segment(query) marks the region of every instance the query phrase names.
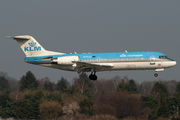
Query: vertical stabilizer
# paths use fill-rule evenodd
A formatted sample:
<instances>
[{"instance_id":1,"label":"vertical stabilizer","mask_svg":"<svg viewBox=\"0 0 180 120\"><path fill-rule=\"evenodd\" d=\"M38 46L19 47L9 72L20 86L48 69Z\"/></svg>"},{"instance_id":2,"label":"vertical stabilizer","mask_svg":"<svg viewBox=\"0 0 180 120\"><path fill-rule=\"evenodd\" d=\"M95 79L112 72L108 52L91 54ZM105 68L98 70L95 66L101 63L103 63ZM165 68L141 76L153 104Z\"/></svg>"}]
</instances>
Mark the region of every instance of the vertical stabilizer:
<instances>
[{"instance_id":1,"label":"vertical stabilizer","mask_svg":"<svg viewBox=\"0 0 180 120\"><path fill-rule=\"evenodd\" d=\"M31 36L27 35L23 35L19 36L13 36L15 37L8 36L6 37L13 39L17 41L20 46L22 50L25 54L27 57L34 56L40 56L47 55L58 54L62 54L64 53L59 53L55 52L47 51Z\"/></svg>"}]
</instances>

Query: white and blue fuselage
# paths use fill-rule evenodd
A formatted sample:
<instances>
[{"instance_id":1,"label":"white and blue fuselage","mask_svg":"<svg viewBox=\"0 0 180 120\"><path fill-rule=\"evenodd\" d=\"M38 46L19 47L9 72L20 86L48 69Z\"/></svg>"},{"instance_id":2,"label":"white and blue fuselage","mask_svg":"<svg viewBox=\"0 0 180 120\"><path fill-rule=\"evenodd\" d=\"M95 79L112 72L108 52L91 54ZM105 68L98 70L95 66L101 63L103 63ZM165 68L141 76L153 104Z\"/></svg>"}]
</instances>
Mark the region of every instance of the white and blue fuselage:
<instances>
[{"instance_id":1,"label":"white and blue fuselage","mask_svg":"<svg viewBox=\"0 0 180 120\"><path fill-rule=\"evenodd\" d=\"M165 54L157 52L118 52L116 53L91 53L73 54L53 55L44 56L30 57L25 57L25 62L35 64L41 65L49 67L71 71L76 71L75 66L76 62L88 63L94 65L111 66L111 68L107 70L142 70L157 69L157 72L159 68L160 69L168 68L174 66L176 63L177 62L167 57ZM67 60L69 59L62 61L58 61L62 63L57 64L59 63L58 62L57 58L67 58L71 56L75 58L76 59L70 59L70 61ZM87 68L87 70L84 66L84 70L83 68L82 72L91 72L91 69L93 68ZM105 71L108 69L104 69L98 68L97 69L93 71Z\"/></svg>"}]
</instances>

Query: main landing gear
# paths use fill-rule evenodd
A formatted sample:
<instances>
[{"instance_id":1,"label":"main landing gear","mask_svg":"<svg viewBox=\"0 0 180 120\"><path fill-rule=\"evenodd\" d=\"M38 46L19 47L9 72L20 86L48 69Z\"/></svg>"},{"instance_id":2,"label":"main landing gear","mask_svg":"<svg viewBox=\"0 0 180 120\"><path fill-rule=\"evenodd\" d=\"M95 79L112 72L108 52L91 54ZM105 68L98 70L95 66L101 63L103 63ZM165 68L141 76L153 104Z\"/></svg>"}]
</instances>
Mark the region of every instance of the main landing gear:
<instances>
[{"instance_id":1,"label":"main landing gear","mask_svg":"<svg viewBox=\"0 0 180 120\"><path fill-rule=\"evenodd\" d=\"M97 76L94 74L96 73L95 71L93 75L93 72L91 72L90 76L89 74L89 79L92 80L97 80Z\"/></svg>"}]
</instances>

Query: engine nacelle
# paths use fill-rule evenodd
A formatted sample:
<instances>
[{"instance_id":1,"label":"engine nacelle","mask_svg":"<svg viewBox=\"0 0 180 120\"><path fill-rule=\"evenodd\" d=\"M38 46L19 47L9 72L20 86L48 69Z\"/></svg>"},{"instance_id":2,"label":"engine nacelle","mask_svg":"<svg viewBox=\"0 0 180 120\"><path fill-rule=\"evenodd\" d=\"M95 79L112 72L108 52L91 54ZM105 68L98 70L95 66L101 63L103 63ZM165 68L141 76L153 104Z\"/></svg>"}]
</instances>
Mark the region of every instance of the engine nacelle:
<instances>
[{"instance_id":1,"label":"engine nacelle","mask_svg":"<svg viewBox=\"0 0 180 120\"><path fill-rule=\"evenodd\" d=\"M66 56L64 57L58 57L57 59L53 59L52 62L54 64L63 64L68 65L73 64L72 61L79 61L79 57L77 56Z\"/></svg>"}]
</instances>

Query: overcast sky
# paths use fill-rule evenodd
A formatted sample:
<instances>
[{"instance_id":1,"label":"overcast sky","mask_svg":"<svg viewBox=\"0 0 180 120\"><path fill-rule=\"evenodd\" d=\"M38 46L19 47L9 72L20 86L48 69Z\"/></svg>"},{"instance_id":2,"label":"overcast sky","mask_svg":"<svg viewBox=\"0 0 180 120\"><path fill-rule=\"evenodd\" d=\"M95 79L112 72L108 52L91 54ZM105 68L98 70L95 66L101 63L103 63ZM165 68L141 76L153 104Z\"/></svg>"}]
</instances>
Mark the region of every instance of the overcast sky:
<instances>
[{"instance_id":1,"label":"overcast sky","mask_svg":"<svg viewBox=\"0 0 180 120\"><path fill-rule=\"evenodd\" d=\"M118 75L121 77L128 76L129 79L133 79L140 83L141 82L146 80L150 81L157 80L180 80L179 74L180 48L180 0L88 0L40 0L37 1L33 0L2 0L0 3L0 38L1 42L0 47L0 71L6 72L10 76L18 80L30 70L35 74L36 78L40 79L45 77L49 77L51 81L56 83L62 76L70 82L72 81L74 77L78 77L78 73L74 72L65 71L29 64L24 62L25 55L20 48L16 41L4 37L6 36L29 35L34 37L44 48L48 50L67 53L74 52L80 53L85 52L124 52L125 49L130 52L137 51L156 51L164 53L169 57L177 61L177 65L162 72L158 72L159 76L155 79L154 74L154 70L150 71L124 71L98 72L97 75L99 79L103 78L110 79Z\"/></svg>"}]
</instances>

